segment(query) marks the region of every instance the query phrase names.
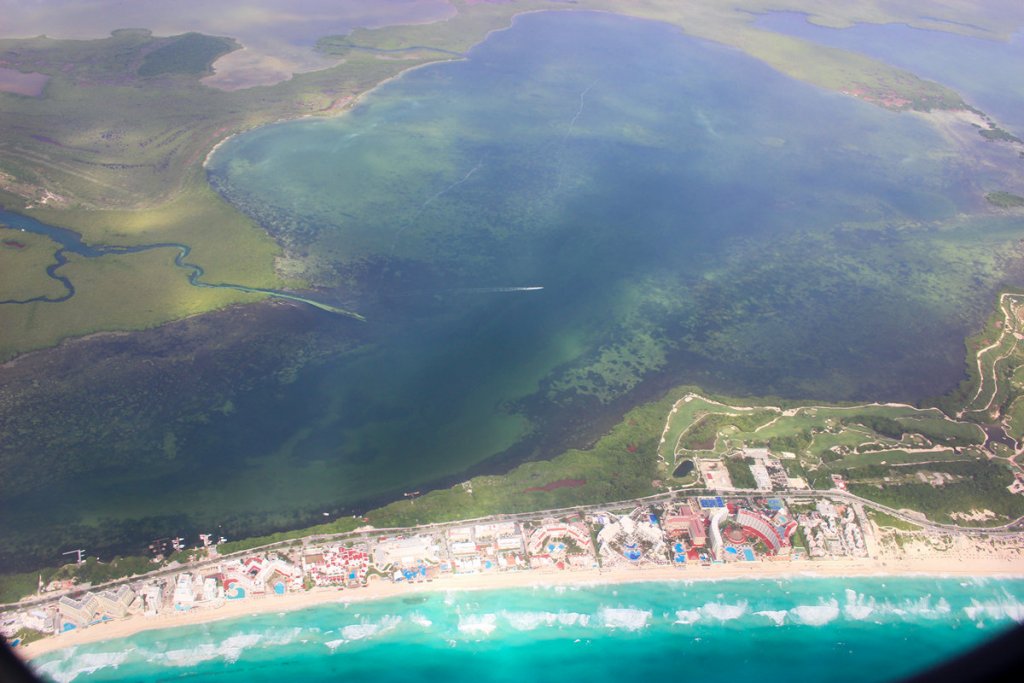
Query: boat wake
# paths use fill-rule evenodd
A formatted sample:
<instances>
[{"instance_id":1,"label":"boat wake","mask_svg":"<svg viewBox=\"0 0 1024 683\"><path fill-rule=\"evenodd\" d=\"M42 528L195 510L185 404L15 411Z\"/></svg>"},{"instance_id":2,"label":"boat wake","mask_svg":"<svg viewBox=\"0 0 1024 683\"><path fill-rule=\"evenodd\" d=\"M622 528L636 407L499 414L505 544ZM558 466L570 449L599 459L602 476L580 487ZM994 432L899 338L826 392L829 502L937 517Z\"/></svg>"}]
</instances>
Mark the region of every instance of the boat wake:
<instances>
[{"instance_id":1,"label":"boat wake","mask_svg":"<svg viewBox=\"0 0 1024 683\"><path fill-rule=\"evenodd\" d=\"M454 293L477 294L500 293L523 292L540 291L545 288L542 286L505 286L503 287L491 287L463 288L448 290Z\"/></svg>"}]
</instances>

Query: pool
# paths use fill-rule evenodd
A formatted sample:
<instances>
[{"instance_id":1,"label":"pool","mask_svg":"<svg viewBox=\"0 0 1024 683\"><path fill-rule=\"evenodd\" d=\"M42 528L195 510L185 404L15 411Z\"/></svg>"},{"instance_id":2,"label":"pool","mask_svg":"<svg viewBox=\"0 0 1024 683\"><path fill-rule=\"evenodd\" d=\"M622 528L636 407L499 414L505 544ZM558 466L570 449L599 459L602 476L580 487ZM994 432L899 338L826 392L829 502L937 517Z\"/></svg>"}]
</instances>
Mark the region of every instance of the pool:
<instances>
[{"instance_id":1,"label":"pool","mask_svg":"<svg viewBox=\"0 0 1024 683\"><path fill-rule=\"evenodd\" d=\"M746 561L750 561L751 562L755 561L755 555L752 549L746 547L743 551L743 555Z\"/></svg>"},{"instance_id":2,"label":"pool","mask_svg":"<svg viewBox=\"0 0 1024 683\"><path fill-rule=\"evenodd\" d=\"M726 552L732 555L737 555L738 552L737 549L731 546L729 546L725 548Z\"/></svg>"}]
</instances>

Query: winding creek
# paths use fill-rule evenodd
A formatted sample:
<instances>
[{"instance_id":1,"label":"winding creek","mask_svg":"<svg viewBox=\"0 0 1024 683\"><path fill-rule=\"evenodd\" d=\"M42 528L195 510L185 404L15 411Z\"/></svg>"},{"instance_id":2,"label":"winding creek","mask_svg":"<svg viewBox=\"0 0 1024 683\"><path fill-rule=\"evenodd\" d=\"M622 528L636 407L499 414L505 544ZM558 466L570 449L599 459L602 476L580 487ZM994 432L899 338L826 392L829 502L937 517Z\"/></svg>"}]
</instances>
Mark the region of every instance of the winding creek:
<instances>
[{"instance_id":1,"label":"winding creek","mask_svg":"<svg viewBox=\"0 0 1024 683\"><path fill-rule=\"evenodd\" d=\"M165 248L178 250L174 262L176 267L188 271L188 282L193 286L203 288L229 289L250 293L255 293L303 303L328 312L361 320L366 320L360 314L301 296L277 290L254 288L232 283L209 283L201 281L205 271L200 265L187 261L192 248L184 243L164 242L132 246L107 245L93 246L83 242L81 234L68 229L49 225L23 215L0 209L0 229L26 232L47 237L61 245L54 253L55 262L45 269L48 276L62 283L66 290L64 296L52 297L44 295L20 300L11 299L0 300L0 304L26 304L38 302L59 303L70 299L77 293L70 279L57 271L68 262L66 254L71 253L88 258L96 258L109 255L130 254Z\"/></svg>"}]
</instances>

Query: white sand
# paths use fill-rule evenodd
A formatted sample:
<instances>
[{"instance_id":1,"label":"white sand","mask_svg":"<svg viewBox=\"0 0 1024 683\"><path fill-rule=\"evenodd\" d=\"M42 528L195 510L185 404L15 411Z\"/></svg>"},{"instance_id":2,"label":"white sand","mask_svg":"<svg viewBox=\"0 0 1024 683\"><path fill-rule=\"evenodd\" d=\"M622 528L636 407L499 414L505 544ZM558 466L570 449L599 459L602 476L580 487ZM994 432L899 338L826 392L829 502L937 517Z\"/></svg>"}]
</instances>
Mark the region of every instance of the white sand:
<instances>
[{"instance_id":1,"label":"white sand","mask_svg":"<svg viewBox=\"0 0 1024 683\"><path fill-rule=\"evenodd\" d=\"M990 558L962 560L937 555L933 557L894 561L870 560L834 560L768 561L709 566L632 568L605 570L541 570L444 577L422 584L397 584L375 579L366 588L341 590L324 588L281 596L271 595L226 602L218 609L195 609L189 612L168 613L153 617L133 616L50 637L17 649L21 656L29 660L45 653L82 644L127 637L148 630L186 626L258 614L297 610L334 602L350 602L380 599L416 593L455 590L488 590L517 587L606 584L649 581L676 581L802 577L835 577L909 575L1015 577L1024 577L1024 564L1014 558L996 555Z\"/></svg>"}]
</instances>

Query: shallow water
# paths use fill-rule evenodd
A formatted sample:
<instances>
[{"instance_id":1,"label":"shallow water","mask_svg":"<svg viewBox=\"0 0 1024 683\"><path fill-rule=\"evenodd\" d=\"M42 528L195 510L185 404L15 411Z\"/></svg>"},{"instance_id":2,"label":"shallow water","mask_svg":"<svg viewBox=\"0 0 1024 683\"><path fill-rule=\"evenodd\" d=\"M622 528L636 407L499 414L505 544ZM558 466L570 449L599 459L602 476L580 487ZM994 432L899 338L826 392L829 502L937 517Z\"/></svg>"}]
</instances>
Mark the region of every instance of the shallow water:
<instances>
[{"instance_id":1,"label":"shallow water","mask_svg":"<svg viewBox=\"0 0 1024 683\"><path fill-rule=\"evenodd\" d=\"M411 603L396 599L370 603L334 604L303 611L138 634L128 639L88 645L40 657L33 665L56 682L189 680L193 681L334 680L363 677L381 681L440 680L458 681L585 680L596 683L657 677L685 678L714 671L741 679L890 681L961 652L1024 619L1024 581L935 579L936 578L812 579L633 584L560 589L433 593Z\"/></svg>"},{"instance_id":2,"label":"shallow water","mask_svg":"<svg viewBox=\"0 0 1024 683\"><path fill-rule=\"evenodd\" d=\"M972 37L940 31L914 28L903 24L859 24L845 29L833 29L809 23L804 14L789 12L772 12L758 18L757 26L831 46L869 55L955 89L972 104L994 117L1001 125L1019 136L1024 136L1024 53L1024 32L1017 32L1007 41Z\"/></svg>"},{"instance_id":3,"label":"shallow water","mask_svg":"<svg viewBox=\"0 0 1024 683\"><path fill-rule=\"evenodd\" d=\"M316 297L366 315L366 325L306 315L303 335L233 342L222 356L238 358L233 368L199 366L150 380L134 369L148 367L150 349L133 351L81 396L83 419L54 421L46 401L16 409L25 422L3 446L30 453L43 423L67 458L96 466L63 478L48 472L5 503L6 535L19 547L45 548L49 537L105 548L218 528L230 537L310 523L325 511L338 512L463 476L472 467L498 471L526 458L543 458L595 438L630 407L684 382L732 395L776 395L809 399L917 400L949 391L964 375L963 339L990 313L998 287L1021 282L1020 220L977 212L988 176L970 168L926 122L793 81L732 49L683 35L667 25L602 14L562 12L526 15L473 50L467 60L417 69L373 92L352 112L331 120L303 120L261 128L228 141L211 159L210 179L229 199L261 222L289 248L290 266L321 288Z\"/></svg>"},{"instance_id":4,"label":"shallow water","mask_svg":"<svg viewBox=\"0 0 1024 683\"><path fill-rule=\"evenodd\" d=\"M690 381L721 391L822 398L917 399L949 390L963 374L962 337L988 307L995 283L1007 276L1007 261L994 254L999 243L1022 228L1012 222L958 217L977 201L968 174L925 123L789 80L735 51L685 36L667 25L597 14L554 13L524 16L471 52L469 60L417 70L375 92L364 104L343 118L273 125L233 139L213 157L209 173L215 186L285 243L313 281L368 317L379 341L356 358L341 358L301 381L310 392L329 396L331 408L294 449L304 457L353 462L368 456L420 476L457 471L513 445L546 416L585 421L609 405L650 395L657 388ZM412 457L401 446L412 439L418 444ZM535 419L529 428L516 413Z\"/></svg>"}]
</instances>

